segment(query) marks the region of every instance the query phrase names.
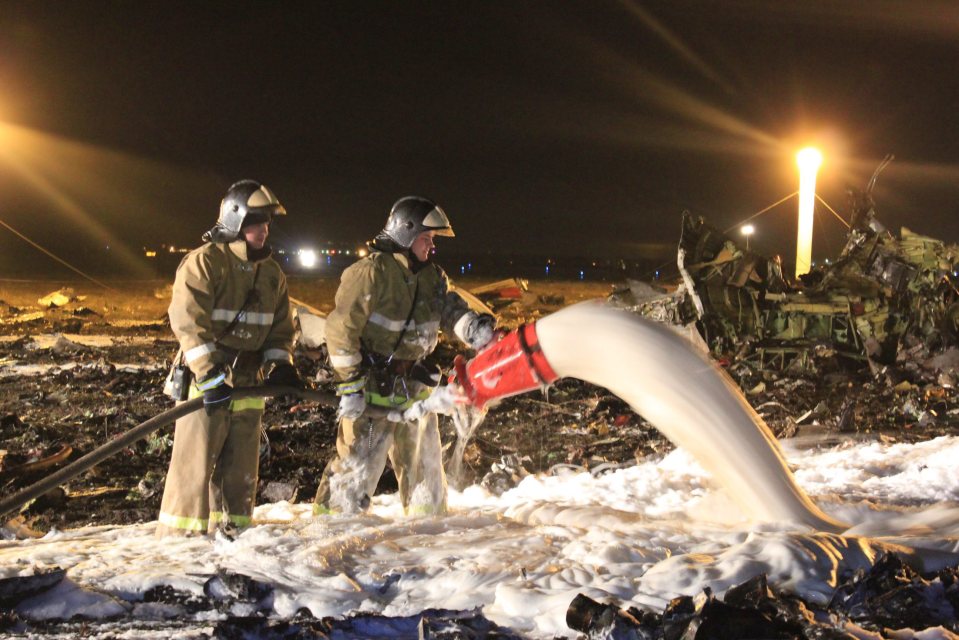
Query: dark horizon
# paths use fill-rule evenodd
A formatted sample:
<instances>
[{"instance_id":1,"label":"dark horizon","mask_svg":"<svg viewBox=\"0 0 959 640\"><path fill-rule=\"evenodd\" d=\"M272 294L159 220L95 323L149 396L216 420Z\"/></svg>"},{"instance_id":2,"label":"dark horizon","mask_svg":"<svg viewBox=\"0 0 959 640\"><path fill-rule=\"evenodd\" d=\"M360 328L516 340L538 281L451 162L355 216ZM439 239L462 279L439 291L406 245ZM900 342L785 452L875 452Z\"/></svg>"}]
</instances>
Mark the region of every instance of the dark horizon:
<instances>
[{"instance_id":1,"label":"dark horizon","mask_svg":"<svg viewBox=\"0 0 959 640\"><path fill-rule=\"evenodd\" d=\"M651 247L675 246L685 209L724 230L796 190L795 151L806 143L820 145L825 155L817 193L847 219L846 189L863 187L886 153L897 157L878 179L875 195L880 220L896 233L901 226L950 242L959 241L959 138L951 126L959 99L959 80L947 68L959 51L959 5L943 1L760 2L756 0L655 2L632 0L503 3L466 0L445 5L428 2L174 4L107 2L62 3L43 0L6 4L0 35L0 220L77 265L109 247L132 262L142 247L167 242L193 247L215 220L219 200L231 182L251 176L271 186L290 213L274 227L275 241L362 243L382 227L392 201L413 192L433 197L446 209L457 235L444 250L464 255L637 256ZM752 248L769 255L794 252L795 202L791 201L756 219ZM842 225L820 205L813 258L836 255L843 237ZM22 240L1 228L2 246L9 250Z\"/></svg>"}]
</instances>

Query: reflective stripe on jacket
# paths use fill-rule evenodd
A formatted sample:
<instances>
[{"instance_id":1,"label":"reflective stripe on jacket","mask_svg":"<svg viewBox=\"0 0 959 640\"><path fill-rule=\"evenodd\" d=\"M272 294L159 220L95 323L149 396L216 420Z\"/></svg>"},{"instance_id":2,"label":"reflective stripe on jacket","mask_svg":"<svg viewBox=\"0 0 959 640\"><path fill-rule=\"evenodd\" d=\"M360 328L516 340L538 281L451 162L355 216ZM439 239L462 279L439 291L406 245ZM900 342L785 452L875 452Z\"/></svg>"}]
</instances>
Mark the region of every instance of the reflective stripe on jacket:
<instances>
[{"instance_id":1,"label":"reflective stripe on jacket","mask_svg":"<svg viewBox=\"0 0 959 640\"><path fill-rule=\"evenodd\" d=\"M168 312L172 329L179 342L183 356L197 380L203 380L216 364L232 362L233 357L224 350L217 351L217 342L230 351L261 351L263 361L278 360L292 362L293 329L286 279L278 264L270 257L254 262L247 260L247 245L242 239L231 243L207 243L186 255L177 269L170 306ZM245 309L229 332L221 336L243 306L255 282L256 290Z\"/></svg>"},{"instance_id":2,"label":"reflective stripe on jacket","mask_svg":"<svg viewBox=\"0 0 959 640\"><path fill-rule=\"evenodd\" d=\"M404 360L419 360L430 354L436 347L439 331L452 332L453 326L470 309L461 297L450 290L446 274L438 265L426 264L415 274L410 270L405 255L374 251L371 255L353 264L343 272L335 300L335 308L327 318L325 329L330 361L339 380L350 380L360 375L363 352ZM409 315L415 294L416 308Z\"/></svg>"}]
</instances>

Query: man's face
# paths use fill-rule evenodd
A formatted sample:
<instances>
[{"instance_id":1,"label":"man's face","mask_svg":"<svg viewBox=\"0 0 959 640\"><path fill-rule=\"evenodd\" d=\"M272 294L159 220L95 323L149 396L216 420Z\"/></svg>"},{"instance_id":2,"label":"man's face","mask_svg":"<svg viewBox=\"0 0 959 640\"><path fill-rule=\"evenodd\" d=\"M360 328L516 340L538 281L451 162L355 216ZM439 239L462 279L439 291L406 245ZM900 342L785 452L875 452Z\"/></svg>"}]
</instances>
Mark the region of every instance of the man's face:
<instances>
[{"instance_id":1,"label":"man's face","mask_svg":"<svg viewBox=\"0 0 959 640\"><path fill-rule=\"evenodd\" d=\"M244 226L241 230L241 236L246 242L249 247L255 250L262 249L265 245L269 232L269 222L263 222Z\"/></svg>"},{"instance_id":2,"label":"man's face","mask_svg":"<svg viewBox=\"0 0 959 640\"><path fill-rule=\"evenodd\" d=\"M411 246L410 250L417 259L422 262L426 262L430 253L434 248L433 238L436 232L432 231L424 231L418 235Z\"/></svg>"}]
</instances>

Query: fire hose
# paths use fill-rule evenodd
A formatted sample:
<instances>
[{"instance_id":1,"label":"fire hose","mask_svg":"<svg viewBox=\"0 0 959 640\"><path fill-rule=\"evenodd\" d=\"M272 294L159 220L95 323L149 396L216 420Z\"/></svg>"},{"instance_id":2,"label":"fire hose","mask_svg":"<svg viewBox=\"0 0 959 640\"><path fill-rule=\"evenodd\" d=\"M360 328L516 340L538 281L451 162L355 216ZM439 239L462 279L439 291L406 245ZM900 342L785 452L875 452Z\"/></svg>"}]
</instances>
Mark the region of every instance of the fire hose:
<instances>
[{"instance_id":1,"label":"fire hose","mask_svg":"<svg viewBox=\"0 0 959 640\"><path fill-rule=\"evenodd\" d=\"M561 378L577 378L605 388L621 398L675 444L687 450L725 488L744 513L759 520L803 523L820 531L845 531L849 526L822 512L797 483L773 434L729 376L672 330L639 316L594 302L584 302L561 310L502 336L468 360L457 356L449 383L457 385L464 401L479 409L496 400L548 387ZM202 407L201 398L182 404L147 421L32 486L0 502L0 518L172 421ZM235 389L233 397L292 395L330 405L338 403L332 394L274 386ZM389 409L367 406L368 415L386 416Z\"/></svg>"},{"instance_id":2,"label":"fire hose","mask_svg":"<svg viewBox=\"0 0 959 640\"><path fill-rule=\"evenodd\" d=\"M161 428L203 407L203 397L198 397L180 404L136 426L41 480L0 501L0 520L24 505L66 482ZM292 396L330 406L337 406L339 399L334 394L320 391L275 385L254 387L240 387L233 390L232 398ZM368 405L364 414L376 417L385 417L390 411L386 408Z\"/></svg>"}]
</instances>

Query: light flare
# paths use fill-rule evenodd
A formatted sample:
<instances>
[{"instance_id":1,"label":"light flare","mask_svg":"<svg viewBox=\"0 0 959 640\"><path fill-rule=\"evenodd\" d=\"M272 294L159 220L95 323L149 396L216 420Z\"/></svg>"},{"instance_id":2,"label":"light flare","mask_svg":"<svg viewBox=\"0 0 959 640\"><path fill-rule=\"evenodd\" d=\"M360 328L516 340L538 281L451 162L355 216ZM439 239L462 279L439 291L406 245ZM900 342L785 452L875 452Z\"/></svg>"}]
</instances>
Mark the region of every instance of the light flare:
<instances>
[{"instance_id":1,"label":"light flare","mask_svg":"<svg viewBox=\"0 0 959 640\"><path fill-rule=\"evenodd\" d=\"M298 258L300 265L305 268L312 268L316 266L318 259L316 251L309 249L304 249L299 251Z\"/></svg>"},{"instance_id":2,"label":"light flare","mask_svg":"<svg viewBox=\"0 0 959 640\"><path fill-rule=\"evenodd\" d=\"M77 141L0 121L0 172L12 176L12 182L39 195L52 205L47 211L55 216L45 221L44 232L70 232L64 223L77 226L79 232L101 247L111 247L110 252L137 276L150 277L154 271L142 261L139 246L144 238L131 237L138 232L148 237L156 234L157 221L170 223L170 207L180 205L172 201L169 184L175 184L180 192L202 192L209 189L206 181L189 172L131 154Z\"/></svg>"}]
</instances>

